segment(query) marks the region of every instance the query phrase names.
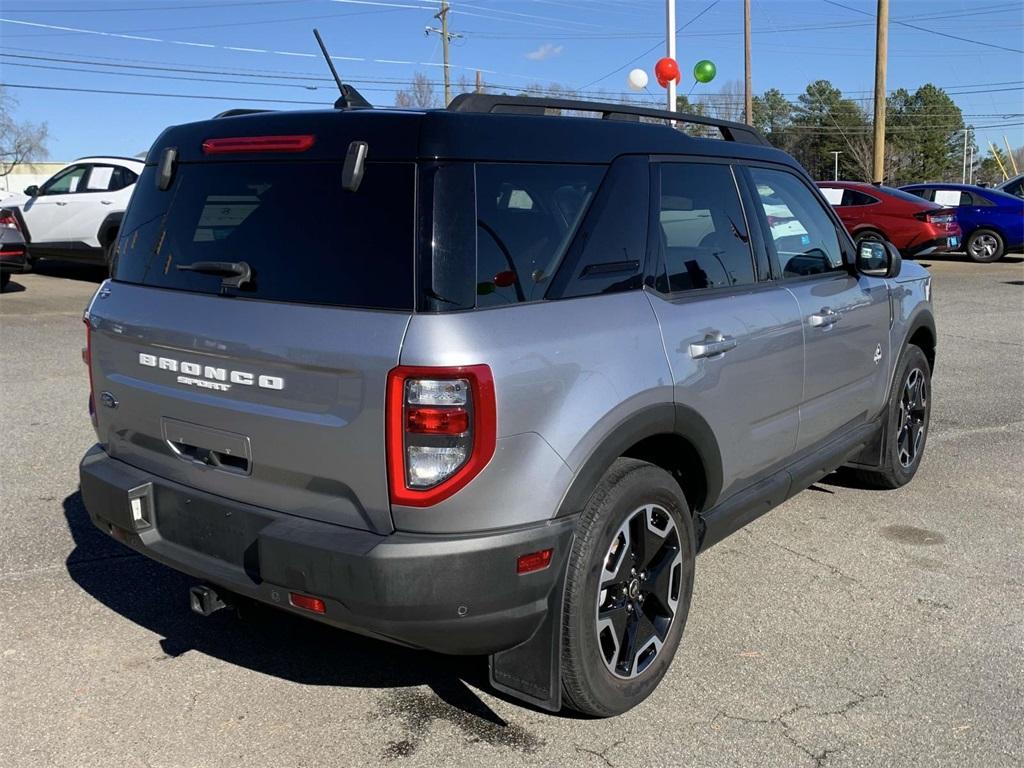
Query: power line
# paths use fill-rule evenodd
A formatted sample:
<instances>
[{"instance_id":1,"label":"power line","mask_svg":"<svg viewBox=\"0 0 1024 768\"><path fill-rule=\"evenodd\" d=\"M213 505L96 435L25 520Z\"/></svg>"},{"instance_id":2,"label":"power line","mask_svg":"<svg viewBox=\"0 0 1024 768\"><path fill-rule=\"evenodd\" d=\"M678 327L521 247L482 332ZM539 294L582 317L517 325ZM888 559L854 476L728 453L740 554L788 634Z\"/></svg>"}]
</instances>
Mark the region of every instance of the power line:
<instances>
[{"instance_id":1,"label":"power line","mask_svg":"<svg viewBox=\"0 0 1024 768\"><path fill-rule=\"evenodd\" d=\"M608 73L582 86L580 90L583 90L621 71L661 46L665 41L664 37L660 41L629 61ZM717 5L719 0L714 0L710 4L682 25L676 29L677 34L693 23Z\"/></svg>"},{"instance_id":2,"label":"power line","mask_svg":"<svg viewBox=\"0 0 1024 768\"><path fill-rule=\"evenodd\" d=\"M898 20L893 19L892 22L898 25L947 38L979 45L1009 52L1024 53L1024 49L1012 48L982 41L963 37L951 34L929 29ZM852 12L873 17L872 13L846 5L835 0L823 0L828 4L845 9Z\"/></svg>"}]
</instances>

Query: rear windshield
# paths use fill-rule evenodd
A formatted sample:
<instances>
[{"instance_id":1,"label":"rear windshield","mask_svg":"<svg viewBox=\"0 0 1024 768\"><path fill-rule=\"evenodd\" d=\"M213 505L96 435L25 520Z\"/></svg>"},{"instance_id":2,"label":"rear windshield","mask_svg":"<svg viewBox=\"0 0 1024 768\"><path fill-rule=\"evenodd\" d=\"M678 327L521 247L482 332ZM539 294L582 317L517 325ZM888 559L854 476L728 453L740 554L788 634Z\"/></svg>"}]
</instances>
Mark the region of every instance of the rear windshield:
<instances>
[{"instance_id":1,"label":"rear windshield","mask_svg":"<svg viewBox=\"0 0 1024 768\"><path fill-rule=\"evenodd\" d=\"M120 232L113 275L115 280L162 288L266 300L410 311L413 305L415 166L411 163L368 163L358 192L342 189L342 162L230 162L178 164L171 188L163 192L155 188L155 167L147 166L137 186ZM230 275L183 269L198 262L244 263L251 270L251 281L240 287L229 287Z\"/></svg>"}]
</instances>

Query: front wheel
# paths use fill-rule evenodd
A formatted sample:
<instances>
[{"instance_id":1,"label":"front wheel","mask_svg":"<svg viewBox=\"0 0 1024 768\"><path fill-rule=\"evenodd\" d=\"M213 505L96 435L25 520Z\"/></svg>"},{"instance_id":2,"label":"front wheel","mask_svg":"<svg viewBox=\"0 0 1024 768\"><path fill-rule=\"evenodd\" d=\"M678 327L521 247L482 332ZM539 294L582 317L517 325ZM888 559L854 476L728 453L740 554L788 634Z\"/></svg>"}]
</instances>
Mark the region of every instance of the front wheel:
<instances>
[{"instance_id":1,"label":"front wheel","mask_svg":"<svg viewBox=\"0 0 1024 768\"><path fill-rule=\"evenodd\" d=\"M966 250L971 259L980 263L989 263L997 261L1002 257L1005 247L1002 237L996 231L985 229L980 229L973 232L966 241Z\"/></svg>"},{"instance_id":2,"label":"front wheel","mask_svg":"<svg viewBox=\"0 0 1024 768\"><path fill-rule=\"evenodd\" d=\"M855 472L862 485L873 488L894 489L907 484L916 474L924 453L930 419L931 397L931 368L923 351L915 345L908 345L900 359L889 402L884 437L882 461L879 467L868 470L860 469Z\"/></svg>"},{"instance_id":3,"label":"front wheel","mask_svg":"<svg viewBox=\"0 0 1024 768\"><path fill-rule=\"evenodd\" d=\"M603 717L620 714L639 704L656 688L668 670L680 642L691 599L694 575L695 541L691 512L678 484L669 473L644 461L619 458L600 481L581 517L568 566L563 616L562 683L566 705L583 713Z\"/></svg>"}]
</instances>

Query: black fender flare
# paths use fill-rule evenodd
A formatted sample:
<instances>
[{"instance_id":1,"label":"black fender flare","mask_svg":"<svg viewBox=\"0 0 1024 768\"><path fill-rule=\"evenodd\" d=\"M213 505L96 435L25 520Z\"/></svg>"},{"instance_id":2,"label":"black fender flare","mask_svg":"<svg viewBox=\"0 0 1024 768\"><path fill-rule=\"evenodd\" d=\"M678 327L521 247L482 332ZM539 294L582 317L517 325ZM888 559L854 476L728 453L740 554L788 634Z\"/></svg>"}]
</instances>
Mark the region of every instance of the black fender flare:
<instances>
[{"instance_id":1,"label":"black fender flare","mask_svg":"<svg viewBox=\"0 0 1024 768\"><path fill-rule=\"evenodd\" d=\"M612 427L598 445L581 464L561 502L555 517L577 514L583 509L597 484L615 460L621 456L631 447L646 438L668 434L684 438L694 447L703 465L707 492L703 508L711 508L722 490L723 478L721 453L713 431L704 418L694 409L679 403L662 403L641 408Z\"/></svg>"},{"instance_id":2,"label":"black fender flare","mask_svg":"<svg viewBox=\"0 0 1024 768\"><path fill-rule=\"evenodd\" d=\"M104 249L114 240L124 217L124 211L118 211L109 214L104 218L98 230L97 238Z\"/></svg>"}]
</instances>

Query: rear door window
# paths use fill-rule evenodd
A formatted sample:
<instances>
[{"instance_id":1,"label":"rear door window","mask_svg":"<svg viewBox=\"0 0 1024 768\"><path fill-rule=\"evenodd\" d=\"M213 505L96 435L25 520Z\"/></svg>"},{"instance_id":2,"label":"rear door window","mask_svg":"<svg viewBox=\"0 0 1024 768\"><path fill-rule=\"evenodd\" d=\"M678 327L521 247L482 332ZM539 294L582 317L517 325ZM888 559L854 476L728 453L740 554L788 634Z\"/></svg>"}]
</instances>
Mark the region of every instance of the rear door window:
<instances>
[{"instance_id":1,"label":"rear door window","mask_svg":"<svg viewBox=\"0 0 1024 768\"><path fill-rule=\"evenodd\" d=\"M604 166L582 165L480 163L476 167L477 260L477 307L498 306L542 300L604 175Z\"/></svg>"},{"instance_id":2,"label":"rear door window","mask_svg":"<svg viewBox=\"0 0 1024 768\"><path fill-rule=\"evenodd\" d=\"M267 300L410 311L413 302L415 166L410 163L368 163L359 191L347 192L341 186L341 162L235 162L179 163L171 189L156 190L154 166L148 166L140 179L120 233L113 276L115 280L162 288ZM238 288L223 286L223 276L184 269L199 262L245 262L253 272L251 284Z\"/></svg>"}]
</instances>

